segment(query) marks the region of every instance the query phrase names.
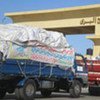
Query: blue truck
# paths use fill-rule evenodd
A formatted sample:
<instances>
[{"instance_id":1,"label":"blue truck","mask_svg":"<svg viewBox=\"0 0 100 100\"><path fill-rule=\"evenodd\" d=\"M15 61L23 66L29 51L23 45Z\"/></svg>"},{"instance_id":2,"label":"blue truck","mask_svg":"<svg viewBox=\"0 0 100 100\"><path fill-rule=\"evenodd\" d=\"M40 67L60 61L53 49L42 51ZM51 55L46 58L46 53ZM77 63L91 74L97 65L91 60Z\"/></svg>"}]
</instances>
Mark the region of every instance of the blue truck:
<instances>
[{"instance_id":1,"label":"blue truck","mask_svg":"<svg viewBox=\"0 0 100 100\"><path fill-rule=\"evenodd\" d=\"M3 60L3 54L4 53L0 52L0 99L1 99L5 96L7 92L9 93L13 93L15 92L16 99L21 100L34 100L35 98L36 91L40 91L42 96L44 97L48 97L50 96L52 92L59 92L63 90L64 91L68 93L70 93L71 97L80 97L82 87L86 87L88 83L88 71L86 65L86 60L83 56L79 54L75 54L74 63L73 67L74 71L70 68L69 68L66 70L61 69L59 66L60 65L55 65L47 63L25 59L7 59ZM77 57L79 57L81 58L81 62L83 61L82 65L78 62Z\"/></svg>"}]
</instances>

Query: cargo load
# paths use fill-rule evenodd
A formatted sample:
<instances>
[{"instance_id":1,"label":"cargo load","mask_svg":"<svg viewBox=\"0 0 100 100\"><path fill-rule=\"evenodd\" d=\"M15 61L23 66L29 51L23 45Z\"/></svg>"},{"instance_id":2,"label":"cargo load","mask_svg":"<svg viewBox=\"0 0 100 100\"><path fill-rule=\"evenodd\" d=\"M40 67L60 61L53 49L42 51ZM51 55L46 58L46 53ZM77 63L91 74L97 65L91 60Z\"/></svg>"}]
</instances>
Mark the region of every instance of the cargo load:
<instances>
[{"instance_id":1,"label":"cargo load","mask_svg":"<svg viewBox=\"0 0 100 100\"><path fill-rule=\"evenodd\" d=\"M16 59L29 59L42 62L53 64L60 65L60 67L66 69L73 66L74 60L74 49L70 47L62 33L53 31L48 31L44 29L40 28L33 27L29 26L25 26L13 24L9 24L5 25L0 25L0 50L4 55L4 60L5 58Z\"/></svg>"}]
</instances>

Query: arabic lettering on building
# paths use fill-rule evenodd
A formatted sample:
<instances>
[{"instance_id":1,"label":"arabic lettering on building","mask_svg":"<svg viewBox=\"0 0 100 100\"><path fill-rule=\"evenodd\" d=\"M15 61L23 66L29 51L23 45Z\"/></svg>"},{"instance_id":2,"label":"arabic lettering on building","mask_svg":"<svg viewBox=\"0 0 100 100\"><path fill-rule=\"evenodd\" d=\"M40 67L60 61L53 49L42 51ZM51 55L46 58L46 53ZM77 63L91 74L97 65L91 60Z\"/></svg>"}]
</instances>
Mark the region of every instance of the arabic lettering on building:
<instances>
[{"instance_id":1,"label":"arabic lettering on building","mask_svg":"<svg viewBox=\"0 0 100 100\"><path fill-rule=\"evenodd\" d=\"M84 18L80 21L80 25L86 25L89 24L87 25L96 24L100 24L100 17L96 18L98 17L93 17L92 19L88 20Z\"/></svg>"}]
</instances>

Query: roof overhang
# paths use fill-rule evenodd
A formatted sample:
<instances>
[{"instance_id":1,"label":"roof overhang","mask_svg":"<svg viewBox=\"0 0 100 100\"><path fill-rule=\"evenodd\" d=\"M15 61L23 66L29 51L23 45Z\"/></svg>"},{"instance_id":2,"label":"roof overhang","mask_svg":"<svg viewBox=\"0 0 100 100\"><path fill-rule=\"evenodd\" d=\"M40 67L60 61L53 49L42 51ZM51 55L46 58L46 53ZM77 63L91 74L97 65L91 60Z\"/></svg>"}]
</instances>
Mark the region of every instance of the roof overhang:
<instances>
[{"instance_id":1,"label":"roof overhang","mask_svg":"<svg viewBox=\"0 0 100 100\"><path fill-rule=\"evenodd\" d=\"M100 4L95 4L97 5L92 5L76 7L68 8L64 8L52 10L33 11L19 12L9 13L5 13L5 16L10 17L12 18L14 23L21 24L30 25L36 27L40 27L45 28L50 30L54 30L66 33L71 33L69 34L78 33L94 33L94 31L96 23L94 22L93 22L95 17L96 21L98 16L99 18L100 14ZM88 23L85 24L81 24L81 23L83 20Z\"/></svg>"}]
</instances>

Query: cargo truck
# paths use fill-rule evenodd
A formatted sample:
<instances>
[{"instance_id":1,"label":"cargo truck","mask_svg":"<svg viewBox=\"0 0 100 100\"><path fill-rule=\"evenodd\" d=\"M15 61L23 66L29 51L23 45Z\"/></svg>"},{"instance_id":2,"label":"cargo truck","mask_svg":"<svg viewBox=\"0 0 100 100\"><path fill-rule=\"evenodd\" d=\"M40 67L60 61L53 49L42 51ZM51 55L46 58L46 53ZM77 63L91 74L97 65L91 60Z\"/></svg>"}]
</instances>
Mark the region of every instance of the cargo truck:
<instances>
[{"instance_id":1,"label":"cargo truck","mask_svg":"<svg viewBox=\"0 0 100 100\"><path fill-rule=\"evenodd\" d=\"M34 100L35 98L36 91L40 91L42 96L46 97L50 96L52 92L57 92L64 91L69 93L73 97L80 97L82 87L86 87L88 83L88 72L86 64L86 59L81 55L74 52L73 48L69 47L66 42L65 40L66 40L61 33L56 32L46 31L43 29L39 29L27 26L12 25L8 25L4 26L5 25L0 25L0 99L4 97L8 91L8 93L13 93L15 92L16 99L20 100ZM82 64L80 64L76 59L80 57Z\"/></svg>"},{"instance_id":2,"label":"cargo truck","mask_svg":"<svg viewBox=\"0 0 100 100\"><path fill-rule=\"evenodd\" d=\"M100 55L99 55L95 57L93 55L93 49L89 48L88 48L86 53L87 55L88 56L86 61L88 70L88 90L90 95L100 95Z\"/></svg>"},{"instance_id":3,"label":"cargo truck","mask_svg":"<svg viewBox=\"0 0 100 100\"><path fill-rule=\"evenodd\" d=\"M97 59L93 60L87 60L88 74L89 87L89 91L90 95L100 95L100 60L95 60Z\"/></svg>"},{"instance_id":4,"label":"cargo truck","mask_svg":"<svg viewBox=\"0 0 100 100\"><path fill-rule=\"evenodd\" d=\"M58 65L52 65L48 63L44 63L30 60L7 59L4 61L1 60L3 59L0 59L0 98L2 98L6 95L7 91L8 93L12 93L15 91L16 98L19 100L21 99L24 100L34 100L36 91L40 91L41 93L44 97L48 97L50 96L52 92L60 92L60 90L64 90L65 92L69 92L72 97L78 97L80 96L82 87L86 87L88 83L88 79L87 76L88 74L85 60L83 56L81 55L75 55L81 57L84 63L84 66L77 63L75 59L73 67L75 70L75 72L74 72L70 69L64 70L58 67Z\"/></svg>"}]
</instances>

